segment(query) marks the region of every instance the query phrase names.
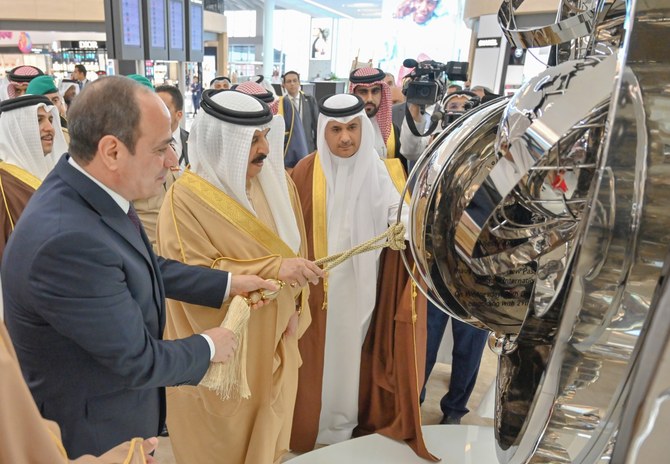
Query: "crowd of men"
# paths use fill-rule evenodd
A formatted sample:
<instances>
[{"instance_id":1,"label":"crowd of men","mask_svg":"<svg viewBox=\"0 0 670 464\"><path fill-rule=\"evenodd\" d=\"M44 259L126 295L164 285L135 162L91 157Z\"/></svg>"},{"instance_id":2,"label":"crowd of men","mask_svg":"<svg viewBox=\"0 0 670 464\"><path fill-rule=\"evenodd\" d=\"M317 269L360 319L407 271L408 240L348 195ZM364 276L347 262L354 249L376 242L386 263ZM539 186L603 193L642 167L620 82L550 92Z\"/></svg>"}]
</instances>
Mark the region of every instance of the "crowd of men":
<instances>
[{"instance_id":1,"label":"crowd of men","mask_svg":"<svg viewBox=\"0 0 670 464\"><path fill-rule=\"evenodd\" d=\"M422 441L419 404L447 318L436 308L429 309L402 263L401 251L372 251L353 257L326 274L314 261L347 250L383 232L397 220L407 171L424 143L403 135L406 120L394 125L392 92L381 69L364 67L351 72L349 93L329 96L318 103L300 90L300 75L292 70L282 76L285 95L278 98L259 80L232 86L228 77L215 78L198 98L198 109L190 134L183 129L184 97L174 85L153 86L144 76L109 76L88 83L85 68L59 85L37 68L24 65L9 72L0 105L1 276L6 327L0 323L0 388L7 393L0 416L0 462L54 462L69 458L77 462L149 462L166 420L177 463L205 462L276 463L290 450L302 452L376 431L407 442L422 458L433 459ZM454 325L461 366L443 403L444 423L460 422L476 378L485 332ZM246 354L250 398L224 397L199 384L212 364L228 362L242 348ZM253 303L246 342L239 347L236 334L222 326L234 296L248 296L259 289L278 293L276 298ZM404 207L401 222L408 223L408 207Z\"/></svg>"}]
</instances>

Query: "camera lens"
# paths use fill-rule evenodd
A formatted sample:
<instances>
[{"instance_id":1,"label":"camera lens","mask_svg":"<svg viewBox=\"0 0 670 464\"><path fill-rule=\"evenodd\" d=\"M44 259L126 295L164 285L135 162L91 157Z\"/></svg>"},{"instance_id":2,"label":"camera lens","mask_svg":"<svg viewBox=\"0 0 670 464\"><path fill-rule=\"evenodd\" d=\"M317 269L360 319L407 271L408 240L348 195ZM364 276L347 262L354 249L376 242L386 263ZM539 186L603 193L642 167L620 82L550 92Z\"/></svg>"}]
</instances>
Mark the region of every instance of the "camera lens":
<instances>
[{"instance_id":1,"label":"camera lens","mask_svg":"<svg viewBox=\"0 0 670 464\"><path fill-rule=\"evenodd\" d=\"M429 97L431 92L431 89L427 87L422 87L418 89L418 96L425 98Z\"/></svg>"}]
</instances>

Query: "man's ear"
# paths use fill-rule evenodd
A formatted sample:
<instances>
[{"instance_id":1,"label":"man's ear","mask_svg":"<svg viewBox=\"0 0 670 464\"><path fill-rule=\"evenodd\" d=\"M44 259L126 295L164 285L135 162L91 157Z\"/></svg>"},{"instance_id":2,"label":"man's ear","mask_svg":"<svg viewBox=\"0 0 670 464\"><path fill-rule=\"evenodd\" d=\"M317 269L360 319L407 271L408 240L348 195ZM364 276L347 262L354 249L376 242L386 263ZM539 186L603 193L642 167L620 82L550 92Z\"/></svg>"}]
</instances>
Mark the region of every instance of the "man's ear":
<instances>
[{"instance_id":1,"label":"man's ear","mask_svg":"<svg viewBox=\"0 0 670 464\"><path fill-rule=\"evenodd\" d=\"M180 110L175 113L178 119L178 121L181 121L183 117L183 113L184 114L182 110Z\"/></svg>"},{"instance_id":2,"label":"man's ear","mask_svg":"<svg viewBox=\"0 0 670 464\"><path fill-rule=\"evenodd\" d=\"M112 135L105 135L100 140L98 144L98 156L108 169L112 171L117 171L120 158L125 147L118 138Z\"/></svg>"}]
</instances>

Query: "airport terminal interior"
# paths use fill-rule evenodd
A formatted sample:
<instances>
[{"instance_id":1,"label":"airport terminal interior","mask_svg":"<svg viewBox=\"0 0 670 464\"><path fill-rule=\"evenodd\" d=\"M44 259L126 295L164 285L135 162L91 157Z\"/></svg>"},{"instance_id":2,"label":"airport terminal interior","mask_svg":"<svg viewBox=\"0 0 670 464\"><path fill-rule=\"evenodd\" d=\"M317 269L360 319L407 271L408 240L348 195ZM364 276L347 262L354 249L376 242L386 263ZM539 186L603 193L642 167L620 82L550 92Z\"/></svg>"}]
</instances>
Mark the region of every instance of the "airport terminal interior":
<instances>
[{"instance_id":1,"label":"airport terminal interior","mask_svg":"<svg viewBox=\"0 0 670 464\"><path fill-rule=\"evenodd\" d=\"M169 464L502 463L651 464L669 462L664 444L670 425L670 212L670 3L659 0L0 0L0 383L0 464L80 463Z\"/></svg>"}]
</instances>

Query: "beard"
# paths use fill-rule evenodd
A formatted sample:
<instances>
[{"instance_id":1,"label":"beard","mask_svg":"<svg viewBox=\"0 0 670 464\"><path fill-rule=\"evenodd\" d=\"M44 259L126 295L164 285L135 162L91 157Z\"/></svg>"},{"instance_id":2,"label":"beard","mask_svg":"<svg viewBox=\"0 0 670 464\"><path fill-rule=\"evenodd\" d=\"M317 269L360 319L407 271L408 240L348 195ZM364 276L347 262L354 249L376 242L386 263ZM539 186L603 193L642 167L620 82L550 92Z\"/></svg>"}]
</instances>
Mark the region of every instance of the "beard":
<instances>
[{"instance_id":1,"label":"beard","mask_svg":"<svg viewBox=\"0 0 670 464\"><path fill-rule=\"evenodd\" d=\"M379 110L379 106L375 106L372 108L368 108L366 105L365 109L366 115L370 118L374 117L377 113Z\"/></svg>"}]
</instances>

